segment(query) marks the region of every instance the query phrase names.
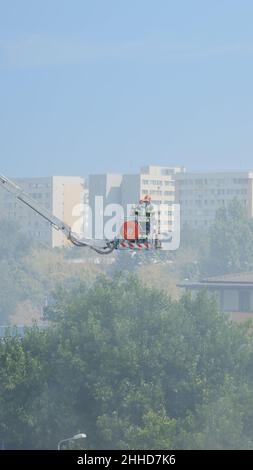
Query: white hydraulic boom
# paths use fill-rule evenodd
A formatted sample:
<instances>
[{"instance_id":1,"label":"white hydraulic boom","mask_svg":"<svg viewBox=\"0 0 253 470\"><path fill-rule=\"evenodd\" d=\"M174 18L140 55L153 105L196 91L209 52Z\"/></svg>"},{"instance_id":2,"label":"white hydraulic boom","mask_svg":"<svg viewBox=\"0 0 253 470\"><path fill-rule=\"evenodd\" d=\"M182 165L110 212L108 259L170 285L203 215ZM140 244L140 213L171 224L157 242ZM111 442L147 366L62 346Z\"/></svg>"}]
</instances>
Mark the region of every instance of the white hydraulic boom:
<instances>
[{"instance_id":1,"label":"white hydraulic boom","mask_svg":"<svg viewBox=\"0 0 253 470\"><path fill-rule=\"evenodd\" d=\"M109 254L114 250L116 246L114 241L109 241L105 240L101 241L96 241L88 239L79 239L78 236L73 233L70 226L65 223L52 214L45 208L41 205L34 199L24 192L20 187L10 180L4 176L0 174L0 186L1 186L10 193L13 194L16 199L32 209L36 213L42 217L52 225L56 230L60 230L74 245L81 247L88 247L100 254Z\"/></svg>"},{"instance_id":2,"label":"white hydraulic boom","mask_svg":"<svg viewBox=\"0 0 253 470\"><path fill-rule=\"evenodd\" d=\"M150 196L146 196L134 209L134 220L129 220L125 221L122 227L122 233L117 237L112 240L94 240L85 238L81 239L72 230L70 226L52 214L44 207L24 191L15 183L4 176L0 174L0 185L6 190L13 195L16 199L30 208L37 214L44 218L51 226L60 231L76 246L83 247L88 247L100 254L109 254L115 249L140 250L161 249L162 245L160 239L160 230L152 232L151 225L151 214L153 211L150 201Z\"/></svg>"}]
</instances>

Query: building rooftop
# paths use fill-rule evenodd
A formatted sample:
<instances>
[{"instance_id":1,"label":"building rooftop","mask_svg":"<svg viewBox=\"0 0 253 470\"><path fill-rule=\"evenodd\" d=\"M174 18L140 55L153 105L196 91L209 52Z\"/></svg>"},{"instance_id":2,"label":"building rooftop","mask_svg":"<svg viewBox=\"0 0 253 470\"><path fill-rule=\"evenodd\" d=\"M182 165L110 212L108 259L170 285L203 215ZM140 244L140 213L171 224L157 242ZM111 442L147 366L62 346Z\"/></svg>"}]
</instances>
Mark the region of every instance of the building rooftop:
<instances>
[{"instance_id":1,"label":"building rooftop","mask_svg":"<svg viewBox=\"0 0 253 470\"><path fill-rule=\"evenodd\" d=\"M224 283L222 282L239 283L253 283L253 271L248 271L250 272L244 272L228 274L217 276L206 278L202 280L207 282L211 283L213 282L217 282Z\"/></svg>"},{"instance_id":2,"label":"building rooftop","mask_svg":"<svg viewBox=\"0 0 253 470\"><path fill-rule=\"evenodd\" d=\"M236 273L204 278L197 282L186 281L177 285L180 287L190 288L207 287L231 287L235 286L240 287L248 287L246 286L253 287L253 271L247 272Z\"/></svg>"}]
</instances>

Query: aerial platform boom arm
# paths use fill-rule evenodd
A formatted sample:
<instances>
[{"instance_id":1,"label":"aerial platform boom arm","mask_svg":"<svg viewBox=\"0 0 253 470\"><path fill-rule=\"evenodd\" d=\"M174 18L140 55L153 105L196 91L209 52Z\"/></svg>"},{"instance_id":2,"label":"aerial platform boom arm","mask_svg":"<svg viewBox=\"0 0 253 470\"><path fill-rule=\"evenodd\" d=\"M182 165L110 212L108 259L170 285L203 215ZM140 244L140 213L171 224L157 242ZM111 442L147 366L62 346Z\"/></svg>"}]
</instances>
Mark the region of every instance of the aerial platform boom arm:
<instances>
[{"instance_id":1,"label":"aerial platform boom arm","mask_svg":"<svg viewBox=\"0 0 253 470\"><path fill-rule=\"evenodd\" d=\"M70 226L52 214L35 200L26 193L17 185L13 182L4 176L0 174L0 186L1 186L10 193L18 200L30 208L36 213L42 217L52 225L56 230L60 230L74 245L79 246L85 246L90 248L100 254L109 254L115 249L114 242L106 241L101 242L101 244L95 241L87 239L79 239L72 231Z\"/></svg>"},{"instance_id":2,"label":"aerial platform boom arm","mask_svg":"<svg viewBox=\"0 0 253 470\"><path fill-rule=\"evenodd\" d=\"M53 215L45 208L43 207L34 199L27 194L17 185L4 176L0 175L0 183L2 187L15 196L15 198L32 209L36 213L41 216L53 226L56 230L60 230L69 238L71 230L69 226Z\"/></svg>"},{"instance_id":3,"label":"aerial platform boom arm","mask_svg":"<svg viewBox=\"0 0 253 470\"><path fill-rule=\"evenodd\" d=\"M153 207L150 203L150 196L145 196L144 200L141 200L134 210L135 221L128 221L123 224L123 233L120 238L116 238L112 240L94 240L85 238L80 239L77 234L73 233L70 226L52 214L44 207L24 191L15 183L4 176L0 174L0 185L6 190L13 195L16 199L30 208L37 214L44 218L51 226L60 231L76 246L83 247L88 247L100 254L109 254L115 249L137 250L161 249L162 247L160 239L160 229L155 235L152 240L151 233L151 214Z\"/></svg>"}]
</instances>

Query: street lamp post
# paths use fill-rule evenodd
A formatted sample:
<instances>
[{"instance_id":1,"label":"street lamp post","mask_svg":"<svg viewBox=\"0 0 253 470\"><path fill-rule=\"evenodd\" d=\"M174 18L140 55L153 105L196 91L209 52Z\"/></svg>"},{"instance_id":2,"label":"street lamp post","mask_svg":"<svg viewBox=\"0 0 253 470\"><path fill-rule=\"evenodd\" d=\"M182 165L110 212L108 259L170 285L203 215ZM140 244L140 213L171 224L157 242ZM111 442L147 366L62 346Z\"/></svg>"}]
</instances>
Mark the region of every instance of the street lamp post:
<instances>
[{"instance_id":1,"label":"street lamp post","mask_svg":"<svg viewBox=\"0 0 253 470\"><path fill-rule=\"evenodd\" d=\"M57 447L59 451L60 449L61 451L61 446L63 443L77 440L86 438L87 437L86 434L82 433L78 433L80 434L77 434L72 437L64 439L60 441L59 442Z\"/></svg>"}]
</instances>

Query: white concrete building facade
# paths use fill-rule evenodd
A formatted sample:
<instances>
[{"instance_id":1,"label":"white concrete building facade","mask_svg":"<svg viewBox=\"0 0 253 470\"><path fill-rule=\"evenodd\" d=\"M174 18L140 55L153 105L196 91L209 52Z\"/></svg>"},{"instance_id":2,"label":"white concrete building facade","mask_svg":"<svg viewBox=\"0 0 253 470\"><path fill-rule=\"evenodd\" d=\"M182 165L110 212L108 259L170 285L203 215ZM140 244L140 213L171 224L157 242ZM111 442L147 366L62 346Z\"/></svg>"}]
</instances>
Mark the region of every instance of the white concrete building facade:
<instances>
[{"instance_id":1,"label":"white concrete building facade","mask_svg":"<svg viewBox=\"0 0 253 470\"><path fill-rule=\"evenodd\" d=\"M181 226L186 223L193 227L198 228L202 227L207 228L214 220L218 209L223 206L227 206L233 199L238 199L247 209L250 218L253 216L253 172L229 171L216 172L194 173L185 172L184 174L177 173L176 178L176 199L181 208Z\"/></svg>"}]
</instances>

